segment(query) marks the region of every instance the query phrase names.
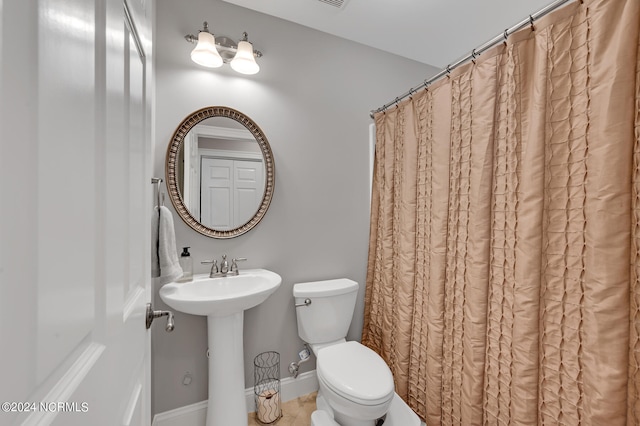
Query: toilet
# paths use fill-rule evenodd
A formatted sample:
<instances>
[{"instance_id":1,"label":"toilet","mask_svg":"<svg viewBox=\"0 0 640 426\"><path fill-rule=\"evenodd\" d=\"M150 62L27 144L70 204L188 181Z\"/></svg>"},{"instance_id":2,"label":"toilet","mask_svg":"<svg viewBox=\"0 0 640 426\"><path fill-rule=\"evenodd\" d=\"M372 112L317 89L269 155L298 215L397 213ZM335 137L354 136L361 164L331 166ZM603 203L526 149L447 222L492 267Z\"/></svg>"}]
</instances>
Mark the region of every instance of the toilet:
<instances>
[{"instance_id":1,"label":"toilet","mask_svg":"<svg viewBox=\"0 0 640 426\"><path fill-rule=\"evenodd\" d=\"M312 426L390 426L394 424L403 426L420 425L420 420L395 393L392 373L386 363L377 353L355 341L346 341L346 336L353 316L358 290L358 282L343 278L339 279L294 284L293 291L296 307L298 334L310 347L317 359L317 373L319 389L316 401L318 410L312 414ZM396 417L405 423L395 422L390 418L395 414L390 412L391 406L396 407L391 411L397 411Z\"/></svg>"}]
</instances>

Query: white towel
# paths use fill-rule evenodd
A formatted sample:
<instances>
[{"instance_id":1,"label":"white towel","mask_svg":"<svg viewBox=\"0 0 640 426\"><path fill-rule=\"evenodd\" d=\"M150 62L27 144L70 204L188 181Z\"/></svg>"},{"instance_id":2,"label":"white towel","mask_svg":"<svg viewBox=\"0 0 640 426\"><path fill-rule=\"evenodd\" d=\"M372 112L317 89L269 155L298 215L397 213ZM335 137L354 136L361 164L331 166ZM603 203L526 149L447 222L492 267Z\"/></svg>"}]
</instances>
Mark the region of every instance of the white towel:
<instances>
[{"instance_id":1,"label":"white towel","mask_svg":"<svg viewBox=\"0 0 640 426\"><path fill-rule=\"evenodd\" d=\"M159 208L155 207L152 219L152 278L158 278L158 283L162 285L174 281L184 274L179 263L176 247L175 233L172 215L168 207L162 206Z\"/></svg>"}]
</instances>

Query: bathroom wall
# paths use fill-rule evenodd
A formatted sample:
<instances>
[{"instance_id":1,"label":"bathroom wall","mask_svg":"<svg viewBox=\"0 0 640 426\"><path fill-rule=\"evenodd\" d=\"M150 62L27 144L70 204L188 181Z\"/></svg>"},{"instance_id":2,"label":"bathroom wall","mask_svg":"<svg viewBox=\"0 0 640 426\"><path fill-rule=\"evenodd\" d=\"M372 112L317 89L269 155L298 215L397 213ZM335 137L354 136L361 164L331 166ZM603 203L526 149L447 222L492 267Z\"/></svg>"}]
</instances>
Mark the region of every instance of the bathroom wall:
<instances>
[{"instance_id":1,"label":"bathroom wall","mask_svg":"<svg viewBox=\"0 0 640 426\"><path fill-rule=\"evenodd\" d=\"M296 359L303 342L298 338L292 292L293 283L347 276L361 284L358 304L348 338L359 339L361 331L369 224L369 112L437 72L435 68L217 0L191 0L187 3L170 0L158 0L157 4L156 51L156 110L154 176L164 176L164 158L169 140L180 121L191 112L204 106L223 105L242 111L255 121L265 133L273 150L276 168L275 192L270 208L262 222L247 234L230 240L217 240L201 236L189 228L175 215L177 246L190 246L197 274L209 270L199 262L227 254L231 257L247 257L244 268L266 268L279 273L283 279L280 289L263 304L245 312L245 387L253 386L253 358L262 351L273 350L280 352L282 377L288 377L287 365ZM157 326L153 332L153 412L158 413L204 400L207 396L206 318L176 313L176 329L170 334ZM190 61L189 52L194 47L182 38L188 33L196 34L206 19L213 33L237 38L246 30L255 48L263 52L260 74L242 77L227 66L214 70L203 69ZM156 286L154 303L160 308L166 308L158 296ZM315 368L314 360L303 365L302 372ZM183 385L186 373L191 375L191 384Z\"/></svg>"}]
</instances>

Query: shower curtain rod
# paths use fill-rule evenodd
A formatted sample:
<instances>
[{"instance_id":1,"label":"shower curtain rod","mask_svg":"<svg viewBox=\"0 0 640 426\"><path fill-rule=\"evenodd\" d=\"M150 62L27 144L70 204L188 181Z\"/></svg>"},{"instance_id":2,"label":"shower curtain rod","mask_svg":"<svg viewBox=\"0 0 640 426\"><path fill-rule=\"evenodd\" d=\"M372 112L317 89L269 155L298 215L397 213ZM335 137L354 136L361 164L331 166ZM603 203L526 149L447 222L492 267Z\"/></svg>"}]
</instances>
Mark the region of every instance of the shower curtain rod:
<instances>
[{"instance_id":1,"label":"shower curtain rod","mask_svg":"<svg viewBox=\"0 0 640 426\"><path fill-rule=\"evenodd\" d=\"M390 102L377 109L370 111L370 117L373 118L374 114L385 110L391 106L412 95L422 88L426 88L433 83L445 76L449 75L451 71L470 60L474 60L488 49L498 44L507 40L508 36L530 24L533 27L535 21L548 14L561 6L575 0L557 0L515 25L507 29L502 33L496 36L492 39L474 49L469 53L457 61L448 65L442 70L431 78L427 79L420 85L412 88ZM584 1L580 0L581 4Z\"/></svg>"}]
</instances>

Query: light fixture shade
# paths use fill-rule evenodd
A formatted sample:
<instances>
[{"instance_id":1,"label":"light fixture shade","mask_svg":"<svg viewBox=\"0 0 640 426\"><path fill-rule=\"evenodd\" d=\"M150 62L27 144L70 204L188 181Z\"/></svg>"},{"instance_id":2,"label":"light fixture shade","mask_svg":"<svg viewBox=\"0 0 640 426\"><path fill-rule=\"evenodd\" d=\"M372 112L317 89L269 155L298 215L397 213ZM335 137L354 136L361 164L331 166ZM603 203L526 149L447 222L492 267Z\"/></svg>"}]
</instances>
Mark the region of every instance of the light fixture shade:
<instances>
[{"instance_id":1,"label":"light fixture shade","mask_svg":"<svg viewBox=\"0 0 640 426\"><path fill-rule=\"evenodd\" d=\"M216 68L222 66L223 61L215 46L215 39L213 35L206 31L200 31L198 35L198 43L191 53L191 59L196 63L203 66L211 68Z\"/></svg>"},{"instance_id":2,"label":"light fixture shade","mask_svg":"<svg viewBox=\"0 0 640 426\"><path fill-rule=\"evenodd\" d=\"M230 63L231 67L236 71L243 74L256 74L260 69L259 65L256 63L255 58L253 52L253 47L251 43L247 41L240 41L238 44L237 52L234 58Z\"/></svg>"}]
</instances>

